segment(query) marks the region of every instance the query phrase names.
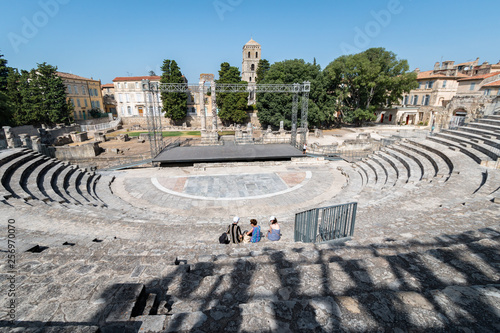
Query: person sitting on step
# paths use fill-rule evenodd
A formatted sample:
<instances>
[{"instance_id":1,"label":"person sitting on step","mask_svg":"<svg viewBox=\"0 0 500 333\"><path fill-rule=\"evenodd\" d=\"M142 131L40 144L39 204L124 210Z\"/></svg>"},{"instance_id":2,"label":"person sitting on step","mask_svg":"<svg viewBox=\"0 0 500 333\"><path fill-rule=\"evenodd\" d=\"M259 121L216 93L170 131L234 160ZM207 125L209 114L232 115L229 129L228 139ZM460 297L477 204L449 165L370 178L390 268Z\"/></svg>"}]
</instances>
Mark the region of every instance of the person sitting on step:
<instances>
[{"instance_id":1,"label":"person sitting on step","mask_svg":"<svg viewBox=\"0 0 500 333\"><path fill-rule=\"evenodd\" d=\"M281 235L280 232L280 225L279 225L276 217L275 216L271 216L270 219L270 226L267 235L268 240L272 241L276 241L280 240Z\"/></svg>"},{"instance_id":2,"label":"person sitting on step","mask_svg":"<svg viewBox=\"0 0 500 333\"><path fill-rule=\"evenodd\" d=\"M244 242L250 242L255 243L260 241L260 226L257 225L258 223L256 219L251 219L250 222L252 229L248 231L244 232L243 236Z\"/></svg>"},{"instance_id":3,"label":"person sitting on step","mask_svg":"<svg viewBox=\"0 0 500 333\"><path fill-rule=\"evenodd\" d=\"M228 228L227 233L229 234L230 242L231 243L240 243L242 240L242 233L238 223L240 219L237 215L233 218L233 222Z\"/></svg>"}]
</instances>

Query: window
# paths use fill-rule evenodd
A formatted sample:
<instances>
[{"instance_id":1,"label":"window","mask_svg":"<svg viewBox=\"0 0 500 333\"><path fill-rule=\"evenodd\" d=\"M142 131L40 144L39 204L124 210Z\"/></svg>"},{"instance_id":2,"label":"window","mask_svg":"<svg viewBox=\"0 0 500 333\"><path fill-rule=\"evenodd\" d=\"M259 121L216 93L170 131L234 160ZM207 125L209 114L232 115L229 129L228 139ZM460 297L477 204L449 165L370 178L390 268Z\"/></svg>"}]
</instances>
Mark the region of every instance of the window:
<instances>
[{"instance_id":1,"label":"window","mask_svg":"<svg viewBox=\"0 0 500 333\"><path fill-rule=\"evenodd\" d=\"M251 64L251 69L250 67L251 71L253 71L255 70L255 65L253 64Z\"/></svg>"},{"instance_id":2,"label":"window","mask_svg":"<svg viewBox=\"0 0 500 333\"><path fill-rule=\"evenodd\" d=\"M97 89L93 89L94 93L94 96L98 96L98 94Z\"/></svg>"},{"instance_id":3,"label":"window","mask_svg":"<svg viewBox=\"0 0 500 333\"><path fill-rule=\"evenodd\" d=\"M425 85L425 89L432 89L434 81L427 81Z\"/></svg>"},{"instance_id":4,"label":"window","mask_svg":"<svg viewBox=\"0 0 500 333\"><path fill-rule=\"evenodd\" d=\"M80 100L81 99L77 99L77 106L80 107L81 107Z\"/></svg>"},{"instance_id":5,"label":"window","mask_svg":"<svg viewBox=\"0 0 500 333\"><path fill-rule=\"evenodd\" d=\"M88 103L86 99L84 101L85 107L88 107Z\"/></svg>"},{"instance_id":6,"label":"window","mask_svg":"<svg viewBox=\"0 0 500 333\"><path fill-rule=\"evenodd\" d=\"M416 105L418 104L418 95L414 95L413 98L413 103L411 104Z\"/></svg>"},{"instance_id":7,"label":"window","mask_svg":"<svg viewBox=\"0 0 500 333\"><path fill-rule=\"evenodd\" d=\"M256 52L256 56L254 57L258 58L258 52Z\"/></svg>"},{"instance_id":8,"label":"window","mask_svg":"<svg viewBox=\"0 0 500 333\"><path fill-rule=\"evenodd\" d=\"M124 115L125 115L125 111L124 106L121 106L121 114Z\"/></svg>"},{"instance_id":9,"label":"window","mask_svg":"<svg viewBox=\"0 0 500 333\"><path fill-rule=\"evenodd\" d=\"M404 96L403 105L407 105L408 104L409 96L407 95Z\"/></svg>"},{"instance_id":10,"label":"window","mask_svg":"<svg viewBox=\"0 0 500 333\"><path fill-rule=\"evenodd\" d=\"M444 80L442 86L442 88L446 88L447 82L447 80Z\"/></svg>"},{"instance_id":11,"label":"window","mask_svg":"<svg viewBox=\"0 0 500 333\"><path fill-rule=\"evenodd\" d=\"M73 99L70 99L70 102L73 107L75 106L74 101Z\"/></svg>"},{"instance_id":12,"label":"window","mask_svg":"<svg viewBox=\"0 0 500 333\"><path fill-rule=\"evenodd\" d=\"M422 82L418 82L418 89L421 89L422 85Z\"/></svg>"},{"instance_id":13,"label":"window","mask_svg":"<svg viewBox=\"0 0 500 333\"><path fill-rule=\"evenodd\" d=\"M127 89L127 82L124 83L124 88Z\"/></svg>"},{"instance_id":14,"label":"window","mask_svg":"<svg viewBox=\"0 0 500 333\"><path fill-rule=\"evenodd\" d=\"M389 122L393 121L392 120L392 114L389 114Z\"/></svg>"},{"instance_id":15,"label":"window","mask_svg":"<svg viewBox=\"0 0 500 333\"><path fill-rule=\"evenodd\" d=\"M250 51L248 51L248 58L250 58Z\"/></svg>"},{"instance_id":16,"label":"window","mask_svg":"<svg viewBox=\"0 0 500 333\"><path fill-rule=\"evenodd\" d=\"M251 76L250 78L249 76L249 82L253 81L252 80Z\"/></svg>"},{"instance_id":17,"label":"window","mask_svg":"<svg viewBox=\"0 0 500 333\"><path fill-rule=\"evenodd\" d=\"M131 115L132 114L131 107L129 106L127 106L127 111L128 115Z\"/></svg>"},{"instance_id":18,"label":"window","mask_svg":"<svg viewBox=\"0 0 500 333\"><path fill-rule=\"evenodd\" d=\"M491 92L491 89L487 89L484 91L484 95L486 96L489 96Z\"/></svg>"},{"instance_id":19,"label":"window","mask_svg":"<svg viewBox=\"0 0 500 333\"><path fill-rule=\"evenodd\" d=\"M126 95L126 101L129 102L130 102L130 97L128 93L124 94Z\"/></svg>"},{"instance_id":20,"label":"window","mask_svg":"<svg viewBox=\"0 0 500 333\"><path fill-rule=\"evenodd\" d=\"M68 94L72 94L72 89L70 85L68 85L67 89L68 87Z\"/></svg>"},{"instance_id":21,"label":"window","mask_svg":"<svg viewBox=\"0 0 500 333\"><path fill-rule=\"evenodd\" d=\"M100 101L96 101L95 103L97 108L100 109Z\"/></svg>"},{"instance_id":22,"label":"window","mask_svg":"<svg viewBox=\"0 0 500 333\"><path fill-rule=\"evenodd\" d=\"M135 88L138 89L139 89L139 82L135 82Z\"/></svg>"},{"instance_id":23,"label":"window","mask_svg":"<svg viewBox=\"0 0 500 333\"><path fill-rule=\"evenodd\" d=\"M425 105L429 105L430 99L430 95L425 95L423 103Z\"/></svg>"},{"instance_id":24,"label":"window","mask_svg":"<svg viewBox=\"0 0 500 333\"><path fill-rule=\"evenodd\" d=\"M119 95L118 93L119 101L119 102L123 102L123 95L121 92Z\"/></svg>"},{"instance_id":25,"label":"window","mask_svg":"<svg viewBox=\"0 0 500 333\"><path fill-rule=\"evenodd\" d=\"M86 94L85 90L85 86L82 86L82 94L86 95L84 94Z\"/></svg>"},{"instance_id":26,"label":"window","mask_svg":"<svg viewBox=\"0 0 500 333\"><path fill-rule=\"evenodd\" d=\"M118 83L117 85L120 90L121 88L121 83Z\"/></svg>"},{"instance_id":27,"label":"window","mask_svg":"<svg viewBox=\"0 0 500 333\"><path fill-rule=\"evenodd\" d=\"M469 90L471 91L475 89L475 87L476 83L474 82L473 81L470 85L470 89Z\"/></svg>"},{"instance_id":28,"label":"window","mask_svg":"<svg viewBox=\"0 0 500 333\"><path fill-rule=\"evenodd\" d=\"M91 101L91 108L94 109L95 108L95 104L94 101Z\"/></svg>"}]
</instances>

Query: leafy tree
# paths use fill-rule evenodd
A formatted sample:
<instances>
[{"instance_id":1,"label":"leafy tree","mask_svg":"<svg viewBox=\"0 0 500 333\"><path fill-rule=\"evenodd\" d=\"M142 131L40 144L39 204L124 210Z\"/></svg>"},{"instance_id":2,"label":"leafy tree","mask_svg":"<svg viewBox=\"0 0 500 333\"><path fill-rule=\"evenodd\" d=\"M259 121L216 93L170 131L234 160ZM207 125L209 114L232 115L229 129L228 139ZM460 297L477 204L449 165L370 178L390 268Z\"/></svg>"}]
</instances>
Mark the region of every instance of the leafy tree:
<instances>
[{"instance_id":1,"label":"leafy tree","mask_svg":"<svg viewBox=\"0 0 500 333\"><path fill-rule=\"evenodd\" d=\"M387 51L383 48L372 48L358 54L341 56L329 64L324 70L326 89L334 97L333 102L335 109L341 112L343 121L360 125L363 121L375 119L374 112L377 108L388 107L400 100L403 94L417 87L416 74L408 71L409 67L406 60L398 60L393 52Z\"/></svg>"},{"instance_id":2,"label":"leafy tree","mask_svg":"<svg viewBox=\"0 0 500 333\"><path fill-rule=\"evenodd\" d=\"M266 74L269 70L270 66L269 61L265 59L260 59L258 64L256 73L257 75L256 79L256 83L262 83L260 82L264 80Z\"/></svg>"},{"instance_id":3,"label":"leafy tree","mask_svg":"<svg viewBox=\"0 0 500 333\"><path fill-rule=\"evenodd\" d=\"M311 90L309 94L308 107L308 122L310 126L318 126L325 125L328 121L328 117L324 109L328 97L324 89L323 76L319 65L315 65L305 62L302 58L273 63L270 67L261 83L266 84L285 84L302 83L308 80L311 84ZM291 93L259 93L257 96L257 105L259 121L265 127L270 124L275 127L279 126L280 121L284 121L284 126L289 129L292 127L292 99L293 97ZM299 98L298 120L300 125L301 108L301 99Z\"/></svg>"},{"instance_id":4,"label":"leafy tree","mask_svg":"<svg viewBox=\"0 0 500 333\"><path fill-rule=\"evenodd\" d=\"M222 122L226 124L235 123L243 123L247 118L247 111L252 109L248 105L248 93L245 92L241 93L216 93L216 103L219 109L218 115ZM226 62L223 62L219 71L219 79L215 81L217 83L240 84L245 85L249 84L245 81L241 81L241 77L239 69Z\"/></svg>"},{"instance_id":5,"label":"leafy tree","mask_svg":"<svg viewBox=\"0 0 500 333\"><path fill-rule=\"evenodd\" d=\"M165 113L165 117L172 119L175 123L185 118L187 110L187 97L186 93L170 93L162 92L161 94L163 106L163 110ZM185 79L182 74L180 69L175 60L170 60L166 59L163 63L162 70L162 75L160 81L162 83L184 83Z\"/></svg>"},{"instance_id":6,"label":"leafy tree","mask_svg":"<svg viewBox=\"0 0 500 333\"><path fill-rule=\"evenodd\" d=\"M13 116L16 124L19 125L31 124L36 125L42 124L51 125L58 123L70 123L72 119L73 106L66 101L66 87L61 78L56 74L57 68L42 62L42 64L38 64L37 68L30 71L22 70L20 76L17 70L11 70L8 78L9 96L9 100L14 112Z\"/></svg>"},{"instance_id":7,"label":"leafy tree","mask_svg":"<svg viewBox=\"0 0 500 333\"><path fill-rule=\"evenodd\" d=\"M148 73L149 76L156 76L156 73L152 70L151 69Z\"/></svg>"},{"instance_id":8,"label":"leafy tree","mask_svg":"<svg viewBox=\"0 0 500 333\"><path fill-rule=\"evenodd\" d=\"M95 107L90 110L89 111L90 116L93 118L100 118L102 112L100 108L97 108Z\"/></svg>"},{"instance_id":9,"label":"leafy tree","mask_svg":"<svg viewBox=\"0 0 500 333\"><path fill-rule=\"evenodd\" d=\"M11 118L12 118L10 109L8 103L7 85L7 81L9 70L7 66L7 60L3 59L3 55L0 53L0 124L7 125L11 124Z\"/></svg>"},{"instance_id":10,"label":"leafy tree","mask_svg":"<svg viewBox=\"0 0 500 333\"><path fill-rule=\"evenodd\" d=\"M10 123L13 125L20 125L24 123L17 120L22 112L23 106L23 101L20 88L22 86L24 87L28 83L27 79L25 82L21 81L21 75L17 69L13 68L9 68L9 73L7 77L7 83L6 92L8 104L8 110L10 118Z\"/></svg>"}]
</instances>

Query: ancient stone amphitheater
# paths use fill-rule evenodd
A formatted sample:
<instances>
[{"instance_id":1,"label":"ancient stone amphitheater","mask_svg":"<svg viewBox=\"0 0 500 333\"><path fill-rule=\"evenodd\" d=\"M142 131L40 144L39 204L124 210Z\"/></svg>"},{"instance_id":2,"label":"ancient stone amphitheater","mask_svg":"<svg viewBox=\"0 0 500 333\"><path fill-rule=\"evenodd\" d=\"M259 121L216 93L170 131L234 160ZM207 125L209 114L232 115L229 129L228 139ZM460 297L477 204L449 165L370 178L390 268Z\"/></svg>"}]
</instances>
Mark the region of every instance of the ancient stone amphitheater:
<instances>
[{"instance_id":1,"label":"ancient stone amphitheater","mask_svg":"<svg viewBox=\"0 0 500 333\"><path fill-rule=\"evenodd\" d=\"M2 307L0 331L5 332L319 332L345 331L444 332L500 332L500 170L497 163L500 153L500 116L489 116L455 130L444 130L426 139L404 139L357 163L309 158L286 162L211 164L171 168L148 168L108 172L90 172L21 148L0 151L2 233L0 237L2 286L1 291ZM343 243L307 244L293 241L294 214L303 210L353 201L359 202L354 237ZM248 219L256 217L265 230L269 215L276 215L281 222L283 238L278 242L262 241L256 244L220 245L216 241L234 215L240 216L243 229L248 228ZM7 260L14 253L15 262Z\"/></svg>"}]
</instances>

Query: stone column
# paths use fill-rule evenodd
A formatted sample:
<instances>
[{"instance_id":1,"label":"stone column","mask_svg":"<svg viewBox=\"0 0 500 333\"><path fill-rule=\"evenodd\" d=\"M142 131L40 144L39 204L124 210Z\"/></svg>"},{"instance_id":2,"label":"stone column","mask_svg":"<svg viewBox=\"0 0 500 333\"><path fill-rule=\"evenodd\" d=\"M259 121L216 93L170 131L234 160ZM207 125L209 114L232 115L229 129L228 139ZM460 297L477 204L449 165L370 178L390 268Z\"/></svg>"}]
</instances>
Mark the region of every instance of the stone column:
<instances>
[{"instance_id":1,"label":"stone column","mask_svg":"<svg viewBox=\"0 0 500 333\"><path fill-rule=\"evenodd\" d=\"M31 136L32 149L37 152L40 153L42 153L42 146L40 140L40 138L36 136Z\"/></svg>"},{"instance_id":2,"label":"stone column","mask_svg":"<svg viewBox=\"0 0 500 333\"><path fill-rule=\"evenodd\" d=\"M201 129L202 131L206 130L206 119L204 101L204 81L200 81L199 84L199 97L200 115Z\"/></svg>"},{"instance_id":3,"label":"stone column","mask_svg":"<svg viewBox=\"0 0 500 333\"><path fill-rule=\"evenodd\" d=\"M215 81L211 81L211 85L212 109L212 130L215 131L217 130L217 115L216 100L215 85Z\"/></svg>"},{"instance_id":4,"label":"stone column","mask_svg":"<svg viewBox=\"0 0 500 333\"><path fill-rule=\"evenodd\" d=\"M14 134L11 130L11 127L9 126L3 126L3 128L5 135L7 143L7 147L10 148L15 148L15 138Z\"/></svg>"},{"instance_id":5,"label":"stone column","mask_svg":"<svg viewBox=\"0 0 500 333\"><path fill-rule=\"evenodd\" d=\"M19 135L21 142L22 146L25 147L32 149L32 144L30 136L27 134L21 134Z\"/></svg>"}]
</instances>

